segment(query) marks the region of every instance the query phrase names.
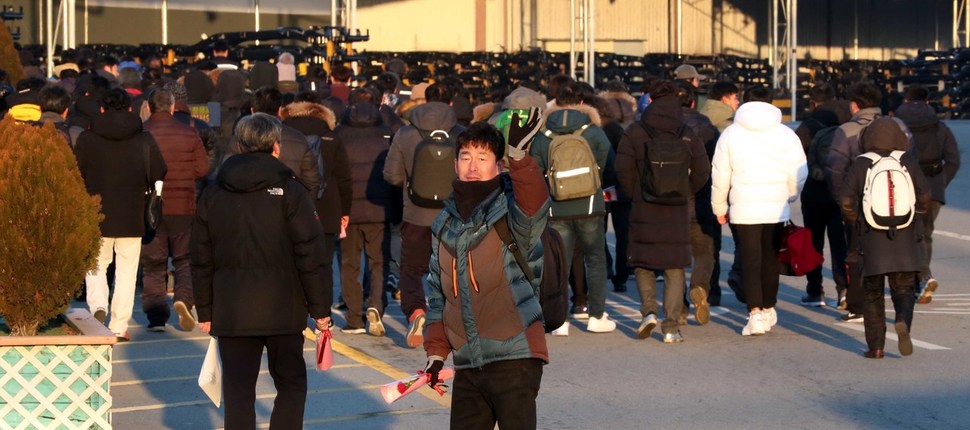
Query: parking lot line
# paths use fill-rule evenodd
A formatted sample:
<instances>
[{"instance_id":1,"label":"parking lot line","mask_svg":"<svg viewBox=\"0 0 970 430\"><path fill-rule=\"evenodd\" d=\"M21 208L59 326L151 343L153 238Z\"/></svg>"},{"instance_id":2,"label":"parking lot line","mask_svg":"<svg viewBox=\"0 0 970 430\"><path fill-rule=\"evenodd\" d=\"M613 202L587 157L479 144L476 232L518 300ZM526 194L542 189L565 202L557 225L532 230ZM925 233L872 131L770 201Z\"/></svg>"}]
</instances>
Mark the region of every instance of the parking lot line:
<instances>
[{"instance_id":1,"label":"parking lot line","mask_svg":"<svg viewBox=\"0 0 970 430\"><path fill-rule=\"evenodd\" d=\"M168 382L190 380L194 380L198 379L199 375L190 375L188 376L179 376L162 378L148 379L140 379L121 381L111 382L111 387L116 387L134 385L141 385L153 383ZM361 364L353 363L355 364L339 364L332 366L332 369L344 369L349 368L362 367ZM258 374L269 374L269 370L261 370ZM311 366L306 368L308 371L315 370L315 366Z\"/></svg>"},{"instance_id":2,"label":"parking lot line","mask_svg":"<svg viewBox=\"0 0 970 430\"><path fill-rule=\"evenodd\" d=\"M389 416L395 416L417 414L439 411L443 408L440 407L435 407L431 408L414 409L402 410L393 410L360 414L326 418L309 420L304 420L303 425L323 424L359 420ZM257 425L257 428L264 429L269 429L269 423L262 423ZM225 430L224 428L217 430Z\"/></svg>"},{"instance_id":3,"label":"parking lot line","mask_svg":"<svg viewBox=\"0 0 970 430\"><path fill-rule=\"evenodd\" d=\"M912 339L913 345L930 350L950 350L950 348L914 339ZM835 325L851 329L855 331L864 332L865 330L863 325L858 323L851 323L838 322ZM888 330L887 329L886 338L898 342L898 338L896 334Z\"/></svg>"},{"instance_id":4,"label":"parking lot line","mask_svg":"<svg viewBox=\"0 0 970 430\"><path fill-rule=\"evenodd\" d=\"M212 401L206 399L193 401L164 403L143 405L121 408L112 408L112 413L114 414L153 410L165 409L188 406L194 406L211 405ZM342 387L311 390L307 390L307 396L319 394L328 394L361 391L377 389L382 385L379 384L369 384L365 385L358 385ZM261 394L256 396L256 400L265 399L272 399L276 398L277 394L275 391L271 393Z\"/></svg>"}]
</instances>

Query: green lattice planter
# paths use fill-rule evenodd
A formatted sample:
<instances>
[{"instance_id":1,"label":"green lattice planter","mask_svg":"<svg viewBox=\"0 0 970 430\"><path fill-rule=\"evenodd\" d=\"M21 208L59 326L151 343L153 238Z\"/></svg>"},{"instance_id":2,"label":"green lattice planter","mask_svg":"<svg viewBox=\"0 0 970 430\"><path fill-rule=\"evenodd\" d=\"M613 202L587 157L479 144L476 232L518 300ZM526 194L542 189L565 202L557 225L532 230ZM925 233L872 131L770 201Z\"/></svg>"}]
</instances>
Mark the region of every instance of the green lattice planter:
<instances>
[{"instance_id":1,"label":"green lattice planter","mask_svg":"<svg viewBox=\"0 0 970 430\"><path fill-rule=\"evenodd\" d=\"M112 346L117 341L113 334L83 309L70 309L65 320L83 334L75 336L0 337L0 429L110 429L112 401L109 388L112 370L111 363Z\"/></svg>"}]
</instances>

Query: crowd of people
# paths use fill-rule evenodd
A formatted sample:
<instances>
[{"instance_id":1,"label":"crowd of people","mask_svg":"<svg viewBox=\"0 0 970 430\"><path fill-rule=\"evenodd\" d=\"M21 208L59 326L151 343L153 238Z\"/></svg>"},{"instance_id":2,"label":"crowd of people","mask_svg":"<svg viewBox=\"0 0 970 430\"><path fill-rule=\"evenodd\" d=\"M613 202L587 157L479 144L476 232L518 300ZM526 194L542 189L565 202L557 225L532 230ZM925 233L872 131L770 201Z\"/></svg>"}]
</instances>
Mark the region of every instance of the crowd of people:
<instances>
[{"instance_id":1,"label":"crowd of people","mask_svg":"<svg viewBox=\"0 0 970 430\"><path fill-rule=\"evenodd\" d=\"M209 58L177 77L157 61L112 58L67 58L55 68L56 80L26 77L2 100L3 113L28 124L52 123L74 151L86 188L102 198L102 242L95 269L86 277L86 306L121 340L127 340L139 266L148 331L165 332L173 308L183 331L198 328L219 338L225 373L226 427L253 427L256 376L263 347L270 351L269 368L279 392L270 425L299 429L307 386L302 354L304 328L330 329L334 309L343 312L342 334L384 336L387 301L399 300L408 325L406 345L425 348L433 386L449 355L457 369L452 408L452 428L533 428L543 364L550 361L537 289L543 250L539 238L547 228L559 234L569 261L571 316L593 334L617 329L605 306L608 289L625 293L632 275L641 303L637 337L648 340L659 325L663 344L681 343L691 307L697 324L709 323L712 306L724 306L721 289L722 225L728 224L736 245L727 283L749 314L741 336L762 336L778 323L779 251L792 203L798 200L815 249L821 253L828 237L834 288L833 304L846 311L843 320L864 322L869 358L883 358L885 340L884 278L889 278L901 355L909 355L914 304L930 302L939 285L930 268L933 227L961 161L953 134L935 115L924 89L913 88L891 118L880 111L881 91L871 83L856 82L840 100L831 86L818 82L810 92L812 115L794 130L785 125L769 88L717 82L703 96L697 88L704 77L684 64L667 77L646 79L638 100L620 80L598 89L563 74L540 86L527 82L472 105L455 78L429 83L402 83L406 64L389 60L379 79L355 84L351 67L313 68L307 76L296 76L292 55L282 54L276 63L258 62L247 71L228 57L229 47L220 41ZM886 157L895 159L911 176L915 215L911 221L885 230L870 219L868 172ZM163 185L163 219L157 230L145 230L144 193L159 180ZM827 306L821 265L807 274L803 306ZM616 233L616 252L610 252L605 240L609 222ZM576 323L568 321L550 333L565 337ZM174 277L174 298L168 305L167 278ZM339 268L339 300L334 294L334 267ZM113 294L109 302L109 265L113 262Z\"/></svg>"}]
</instances>

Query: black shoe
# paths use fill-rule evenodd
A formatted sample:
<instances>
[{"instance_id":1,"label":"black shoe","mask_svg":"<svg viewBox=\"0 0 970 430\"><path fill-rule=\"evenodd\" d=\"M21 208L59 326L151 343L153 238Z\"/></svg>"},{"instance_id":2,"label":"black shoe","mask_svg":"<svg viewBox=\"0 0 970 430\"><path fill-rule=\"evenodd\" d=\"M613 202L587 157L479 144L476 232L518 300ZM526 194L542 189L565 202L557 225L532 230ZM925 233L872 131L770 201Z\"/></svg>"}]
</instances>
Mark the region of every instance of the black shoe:
<instances>
[{"instance_id":1,"label":"black shoe","mask_svg":"<svg viewBox=\"0 0 970 430\"><path fill-rule=\"evenodd\" d=\"M621 282L618 282L614 281L613 284L614 291L617 292L621 293L623 292L627 292L627 288L626 283L625 281Z\"/></svg>"},{"instance_id":2,"label":"black shoe","mask_svg":"<svg viewBox=\"0 0 970 430\"><path fill-rule=\"evenodd\" d=\"M105 322L106 318L107 315L105 310L103 309L97 309L94 313L94 318L103 324Z\"/></svg>"},{"instance_id":3,"label":"black shoe","mask_svg":"<svg viewBox=\"0 0 970 430\"><path fill-rule=\"evenodd\" d=\"M573 318L578 319L589 319L588 305L573 305L571 309L571 314Z\"/></svg>"},{"instance_id":4,"label":"black shoe","mask_svg":"<svg viewBox=\"0 0 970 430\"><path fill-rule=\"evenodd\" d=\"M841 316L840 320L844 322L856 322L861 323L865 320L862 314L857 314L850 311L846 314Z\"/></svg>"},{"instance_id":5,"label":"black shoe","mask_svg":"<svg viewBox=\"0 0 970 430\"><path fill-rule=\"evenodd\" d=\"M801 298L801 305L808 307L825 307L826 305L824 298L824 295L806 295Z\"/></svg>"},{"instance_id":6,"label":"black shoe","mask_svg":"<svg viewBox=\"0 0 970 430\"><path fill-rule=\"evenodd\" d=\"M338 301L340 302L335 303L332 307L333 310L344 311L348 310L347 304L342 301Z\"/></svg>"}]
</instances>

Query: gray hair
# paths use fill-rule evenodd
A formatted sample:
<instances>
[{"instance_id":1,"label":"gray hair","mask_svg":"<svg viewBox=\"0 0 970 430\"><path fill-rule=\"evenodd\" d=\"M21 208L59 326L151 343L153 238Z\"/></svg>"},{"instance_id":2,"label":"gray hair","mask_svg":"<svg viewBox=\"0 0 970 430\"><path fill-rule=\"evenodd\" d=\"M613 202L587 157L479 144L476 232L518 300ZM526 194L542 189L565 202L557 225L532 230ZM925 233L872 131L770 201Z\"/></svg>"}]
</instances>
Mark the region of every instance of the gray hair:
<instances>
[{"instance_id":1,"label":"gray hair","mask_svg":"<svg viewBox=\"0 0 970 430\"><path fill-rule=\"evenodd\" d=\"M156 90L151 92L148 99L149 108L152 113L161 112L170 112L175 102L173 94L165 89L161 90Z\"/></svg>"},{"instance_id":2,"label":"gray hair","mask_svg":"<svg viewBox=\"0 0 970 430\"><path fill-rule=\"evenodd\" d=\"M273 145L280 141L282 125L279 119L273 116L263 113L256 113L241 118L235 128L234 134L236 135L239 149L241 153L264 152L269 153L273 151Z\"/></svg>"}]
</instances>

